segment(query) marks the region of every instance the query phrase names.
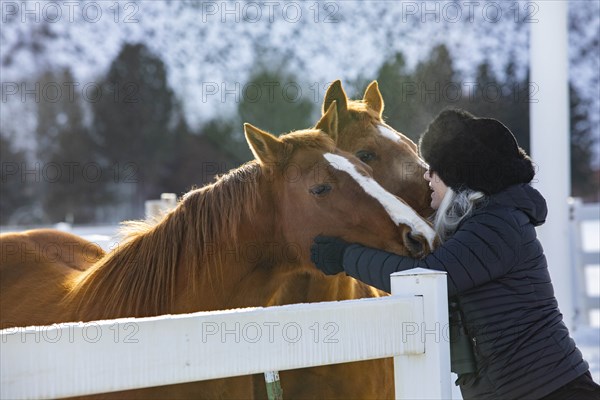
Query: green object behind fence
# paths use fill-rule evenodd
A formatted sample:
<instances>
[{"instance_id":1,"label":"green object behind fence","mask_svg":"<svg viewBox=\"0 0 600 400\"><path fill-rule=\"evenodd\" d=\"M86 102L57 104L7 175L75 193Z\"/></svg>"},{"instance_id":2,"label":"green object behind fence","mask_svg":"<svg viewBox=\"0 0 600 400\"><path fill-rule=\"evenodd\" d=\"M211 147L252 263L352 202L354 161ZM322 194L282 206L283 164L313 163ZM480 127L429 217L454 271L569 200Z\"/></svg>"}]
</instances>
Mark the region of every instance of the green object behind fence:
<instances>
[{"instance_id":1,"label":"green object behind fence","mask_svg":"<svg viewBox=\"0 0 600 400\"><path fill-rule=\"evenodd\" d=\"M283 400L283 391L280 384L279 376L277 371L270 371L265 373L265 378L268 400Z\"/></svg>"}]
</instances>

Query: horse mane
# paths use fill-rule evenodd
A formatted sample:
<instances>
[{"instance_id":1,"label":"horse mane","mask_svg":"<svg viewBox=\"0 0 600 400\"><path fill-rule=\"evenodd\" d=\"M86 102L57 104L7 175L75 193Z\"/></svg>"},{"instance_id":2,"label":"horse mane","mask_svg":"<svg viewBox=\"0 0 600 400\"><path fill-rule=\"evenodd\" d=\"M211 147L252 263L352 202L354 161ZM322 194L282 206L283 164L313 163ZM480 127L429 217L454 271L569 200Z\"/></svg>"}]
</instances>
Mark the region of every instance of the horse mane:
<instances>
[{"instance_id":1,"label":"horse mane","mask_svg":"<svg viewBox=\"0 0 600 400\"><path fill-rule=\"evenodd\" d=\"M136 317L157 315L168 313L172 306L176 293L177 276L182 268L187 268L187 280L193 291L204 273L211 285L215 279L211 266L220 267L220 245L226 243L235 246L238 240L237 235L241 219L245 216L252 216L260 197L258 186L262 167L256 162L250 162L221 176L213 183L185 194L175 209L169 212L159 221L128 221L123 224L122 231L124 238L117 248L103 257L71 283L67 301L74 301L78 315L95 318ZM91 316L99 306L102 310L100 316Z\"/></svg>"}]
</instances>

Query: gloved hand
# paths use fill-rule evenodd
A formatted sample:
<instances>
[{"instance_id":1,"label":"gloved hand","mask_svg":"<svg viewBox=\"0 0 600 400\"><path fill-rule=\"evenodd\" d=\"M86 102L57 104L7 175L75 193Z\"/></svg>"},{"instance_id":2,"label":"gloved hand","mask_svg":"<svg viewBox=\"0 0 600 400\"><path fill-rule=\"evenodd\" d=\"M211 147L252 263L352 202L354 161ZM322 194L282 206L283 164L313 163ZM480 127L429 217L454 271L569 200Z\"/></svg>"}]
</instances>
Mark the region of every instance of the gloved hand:
<instances>
[{"instance_id":1,"label":"gloved hand","mask_svg":"<svg viewBox=\"0 0 600 400\"><path fill-rule=\"evenodd\" d=\"M344 271L343 264L343 260L344 252L350 244L341 239L335 237L317 236L313 241L311 248L311 260L317 267L319 269L327 275L333 275Z\"/></svg>"}]
</instances>

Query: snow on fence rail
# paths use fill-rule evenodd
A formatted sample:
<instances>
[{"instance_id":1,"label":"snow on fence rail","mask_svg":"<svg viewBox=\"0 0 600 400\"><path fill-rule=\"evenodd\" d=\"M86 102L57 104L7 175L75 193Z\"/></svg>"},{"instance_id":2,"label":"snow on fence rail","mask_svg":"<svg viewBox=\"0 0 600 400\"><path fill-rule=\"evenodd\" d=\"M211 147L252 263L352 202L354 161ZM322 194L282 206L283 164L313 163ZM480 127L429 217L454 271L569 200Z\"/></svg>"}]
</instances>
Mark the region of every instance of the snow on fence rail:
<instances>
[{"instance_id":1,"label":"snow on fence rail","mask_svg":"<svg viewBox=\"0 0 600 400\"><path fill-rule=\"evenodd\" d=\"M589 204L585 204L578 198L569 198L571 248L573 273L573 298L575 321L575 325L590 325L590 311L600 309L600 295L589 295L586 283L586 267L592 265L600 265L600 252L598 249L592 250L585 249L582 231L584 223L594 221L600 220L600 204L596 203Z\"/></svg>"},{"instance_id":2,"label":"snow on fence rail","mask_svg":"<svg viewBox=\"0 0 600 400\"><path fill-rule=\"evenodd\" d=\"M446 276L442 273L419 269L392 275L392 297L245 309L143 318L60 324L43 327L11 328L0 331L0 398L23 399L57 398L163 385L379 358L394 357L396 397L404 399L451 398Z\"/></svg>"}]
</instances>

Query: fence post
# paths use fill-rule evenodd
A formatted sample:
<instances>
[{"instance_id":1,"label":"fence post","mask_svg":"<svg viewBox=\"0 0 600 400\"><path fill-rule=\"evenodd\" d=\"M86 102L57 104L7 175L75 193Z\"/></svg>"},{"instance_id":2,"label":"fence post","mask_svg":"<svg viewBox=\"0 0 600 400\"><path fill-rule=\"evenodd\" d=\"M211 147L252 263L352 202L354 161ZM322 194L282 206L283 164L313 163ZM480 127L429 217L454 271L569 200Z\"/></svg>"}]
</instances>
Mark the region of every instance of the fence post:
<instances>
[{"instance_id":1,"label":"fence post","mask_svg":"<svg viewBox=\"0 0 600 400\"><path fill-rule=\"evenodd\" d=\"M281 386L279 375L278 371L270 371L264 373L267 392L267 396L268 400L283 400L283 392Z\"/></svg>"},{"instance_id":2,"label":"fence post","mask_svg":"<svg viewBox=\"0 0 600 400\"><path fill-rule=\"evenodd\" d=\"M155 218L159 218L169 211L177 206L177 198L175 194L171 193L162 193L160 200L147 200L145 203L145 218L150 219Z\"/></svg>"},{"instance_id":3,"label":"fence post","mask_svg":"<svg viewBox=\"0 0 600 400\"><path fill-rule=\"evenodd\" d=\"M451 379L450 364L449 331L446 273L418 268L392 274L391 279L391 289L392 295L407 296L423 296L424 314L423 322L420 327L413 323L406 322L403 327L403 335L420 335L425 345L425 353L417 356L394 356L395 395L397 399L452 399L450 383Z\"/></svg>"},{"instance_id":4,"label":"fence post","mask_svg":"<svg viewBox=\"0 0 600 400\"><path fill-rule=\"evenodd\" d=\"M543 225L536 228L538 238L543 246L556 298L563 316L563 321L569 330L573 328L572 279L568 265L570 261L567 247L568 239L568 212L565 202L570 193L571 182L570 151L568 65L569 61L568 32L568 11L569 5L567 1L537 1L536 6L536 23L529 24L530 33L529 37L530 81L538 89L537 98L532 98L528 101L530 114L530 154L535 162L536 172L533 186L542 193L545 198L549 212L549 217Z\"/></svg>"}]
</instances>

